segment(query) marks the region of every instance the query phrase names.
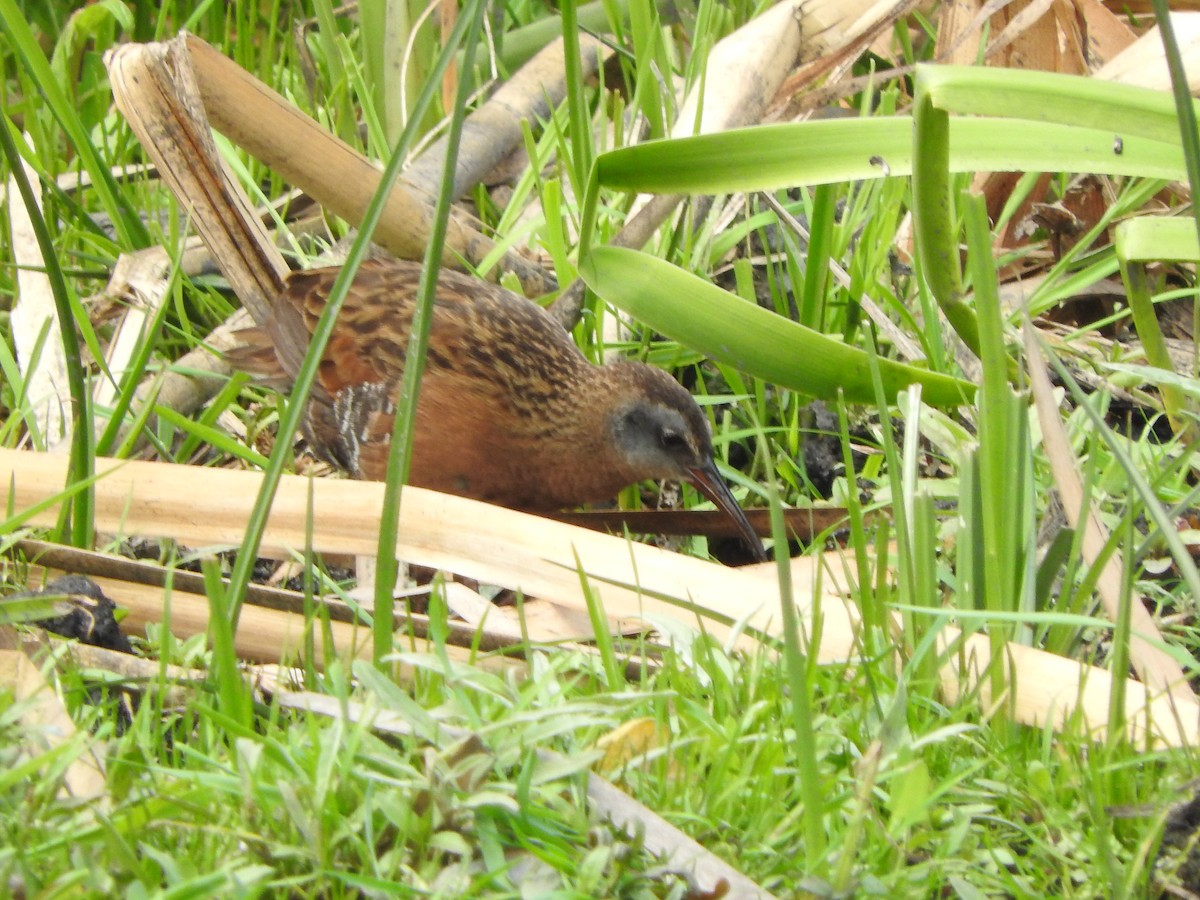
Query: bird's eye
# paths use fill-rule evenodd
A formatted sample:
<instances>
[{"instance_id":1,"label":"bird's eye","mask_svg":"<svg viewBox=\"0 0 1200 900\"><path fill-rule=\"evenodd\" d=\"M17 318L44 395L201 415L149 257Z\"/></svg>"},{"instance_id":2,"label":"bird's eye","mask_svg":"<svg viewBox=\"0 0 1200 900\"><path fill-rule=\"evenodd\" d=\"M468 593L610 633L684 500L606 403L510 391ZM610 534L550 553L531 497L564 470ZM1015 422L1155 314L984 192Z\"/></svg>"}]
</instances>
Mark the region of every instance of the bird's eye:
<instances>
[{"instance_id":1,"label":"bird's eye","mask_svg":"<svg viewBox=\"0 0 1200 900\"><path fill-rule=\"evenodd\" d=\"M688 445L686 437L683 433L674 429L666 428L659 433L659 441L661 446L668 451L677 451L682 449L686 449Z\"/></svg>"}]
</instances>

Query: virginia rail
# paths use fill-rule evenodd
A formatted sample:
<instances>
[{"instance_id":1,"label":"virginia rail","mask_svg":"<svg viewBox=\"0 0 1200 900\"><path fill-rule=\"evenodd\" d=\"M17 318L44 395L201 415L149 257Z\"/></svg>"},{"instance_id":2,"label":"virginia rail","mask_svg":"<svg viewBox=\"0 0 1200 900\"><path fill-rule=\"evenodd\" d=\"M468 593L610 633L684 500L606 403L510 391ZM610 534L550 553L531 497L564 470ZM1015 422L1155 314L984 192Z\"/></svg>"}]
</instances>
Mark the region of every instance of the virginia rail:
<instances>
[{"instance_id":1,"label":"virginia rail","mask_svg":"<svg viewBox=\"0 0 1200 900\"><path fill-rule=\"evenodd\" d=\"M661 370L632 360L597 367L587 361L562 327L534 302L497 286L448 270L440 271L425 369L418 404L409 483L526 510L547 510L612 499L621 488L647 478L689 481L733 519L749 547L761 558L761 543L714 465L708 423L688 391ZM421 266L407 261L368 261L359 268L322 359L304 416L303 431L314 453L358 478L383 480ZM326 268L291 273L265 327L243 331L246 345L230 354L240 368L282 382L295 377L339 269Z\"/></svg>"}]
</instances>

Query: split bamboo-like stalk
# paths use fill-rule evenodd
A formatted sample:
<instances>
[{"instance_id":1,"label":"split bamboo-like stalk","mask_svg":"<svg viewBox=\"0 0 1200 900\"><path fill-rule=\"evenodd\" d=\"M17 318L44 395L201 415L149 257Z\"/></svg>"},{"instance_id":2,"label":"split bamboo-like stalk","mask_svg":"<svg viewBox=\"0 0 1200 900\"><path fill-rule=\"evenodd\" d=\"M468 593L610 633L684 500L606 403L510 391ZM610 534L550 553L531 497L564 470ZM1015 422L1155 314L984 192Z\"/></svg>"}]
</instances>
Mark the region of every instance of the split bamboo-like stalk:
<instances>
[{"instance_id":1,"label":"split bamboo-like stalk","mask_svg":"<svg viewBox=\"0 0 1200 900\"><path fill-rule=\"evenodd\" d=\"M212 139L209 123L349 221L358 221L379 181L380 168L334 137L270 89L198 38L184 35L168 43L120 45L106 57L115 99L167 184L188 213L241 302L259 324L264 321L273 298L279 294L288 267L242 189L226 168ZM539 55L467 121L474 141L466 150L488 148L477 157L462 153L458 173L465 183L493 165L496 154L520 145L520 117L536 115L544 102L555 103L563 94L559 44ZM392 192L375 240L400 255L421 256L432 209L433 186L418 183L426 168L417 168ZM211 371L216 379L197 378L173 372L140 387L135 409L155 400L187 415L206 400L229 371L224 361L202 349L181 360L181 369ZM493 250L492 242L461 222L452 225L447 242L447 264L456 264L456 254L477 263ZM553 288L553 278L511 252L503 256L498 269L514 271L531 294ZM209 336L206 344L216 352L230 348L232 332L248 323L241 315ZM599 62L598 41L582 56L586 71L594 71ZM440 171L436 144L419 165ZM501 131L490 144L480 133L485 125Z\"/></svg>"},{"instance_id":2,"label":"split bamboo-like stalk","mask_svg":"<svg viewBox=\"0 0 1200 900\"><path fill-rule=\"evenodd\" d=\"M179 201L244 306L259 324L266 322L273 299L281 293L288 267L240 184L232 176L216 148L186 43L179 39L164 44L127 44L110 51L107 61L115 101L156 166L161 177Z\"/></svg>"}]
</instances>

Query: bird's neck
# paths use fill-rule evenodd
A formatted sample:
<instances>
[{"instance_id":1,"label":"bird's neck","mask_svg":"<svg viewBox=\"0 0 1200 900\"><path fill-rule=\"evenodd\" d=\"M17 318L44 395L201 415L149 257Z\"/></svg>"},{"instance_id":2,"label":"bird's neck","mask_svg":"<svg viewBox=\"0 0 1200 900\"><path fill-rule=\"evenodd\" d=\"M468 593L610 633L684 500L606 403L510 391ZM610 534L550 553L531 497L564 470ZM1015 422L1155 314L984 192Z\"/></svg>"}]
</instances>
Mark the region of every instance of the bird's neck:
<instances>
[{"instance_id":1,"label":"bird's neck","mask_svg":"<svg viewBox=\"0 0 1200 900\"><path fill-rule=\"evenodd\" d=\"M585 502L603 502L615 498L619 491L639 478L616 451L612 431L615 412L625 389L627 378L621 363L602 366L589 366L570 391L563 391L560 404L544 437L527 448L528 473L541 483L546 502L538 504L549 509Z\"/></svg>"}]
</instances>

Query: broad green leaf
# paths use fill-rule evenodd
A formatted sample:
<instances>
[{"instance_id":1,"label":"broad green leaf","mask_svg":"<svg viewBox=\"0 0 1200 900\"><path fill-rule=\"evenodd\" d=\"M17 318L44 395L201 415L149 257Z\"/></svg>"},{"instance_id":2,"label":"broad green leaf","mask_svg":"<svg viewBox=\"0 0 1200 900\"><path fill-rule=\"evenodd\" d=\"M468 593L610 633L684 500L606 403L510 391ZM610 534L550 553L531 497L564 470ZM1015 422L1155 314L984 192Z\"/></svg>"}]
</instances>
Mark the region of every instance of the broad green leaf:
<instances>
[{"instance_id":1,"label":"broad green leaf","mask_svg":"<svg viewBox=\"0 0 1200 900\"><path fill-rule=\"evenodd\" d=\"M841 390L851 402L870 403L873 398L868 354L738 298L655 257L622 248L602 247L594 249L580 264L580 275L600 297L682 344L754 376L813 397L833 400ZM878 364L889 399L908 385L922 384L924 400L937 407L971 402L975 388L971 384L943 375L883 359Z\"/></svg>"},{"instance_id":2,"label":"broad green leaf","mask_svg":"<svg viewBox=\"0 0 1200 900\"><path fill-rule=\"evenodd\" d=\"M606 187L660 193L724 193L910 175L913 167L912 119L898 116L864 119L845 119L748 128L689 138L649 142L612 151L598 157L596 170L600 183ZM1184 158L1177 144L1124 133L1118 143L1115 131L1010 119L951 118L949 169L954 172L997 171L1065 171L1175 179L1184 178Z\"/></svg>"}]
</instances>

